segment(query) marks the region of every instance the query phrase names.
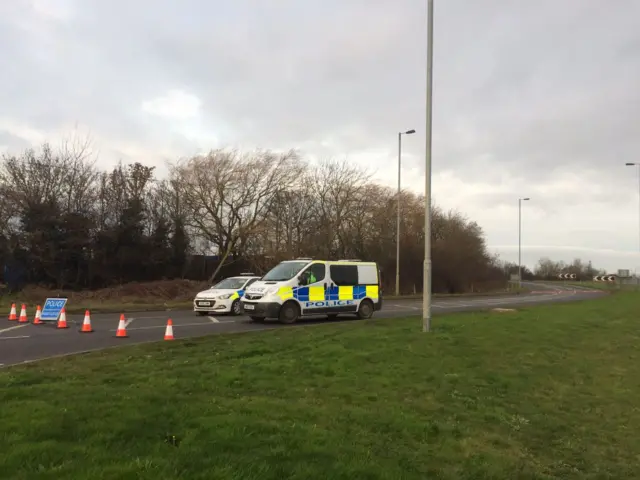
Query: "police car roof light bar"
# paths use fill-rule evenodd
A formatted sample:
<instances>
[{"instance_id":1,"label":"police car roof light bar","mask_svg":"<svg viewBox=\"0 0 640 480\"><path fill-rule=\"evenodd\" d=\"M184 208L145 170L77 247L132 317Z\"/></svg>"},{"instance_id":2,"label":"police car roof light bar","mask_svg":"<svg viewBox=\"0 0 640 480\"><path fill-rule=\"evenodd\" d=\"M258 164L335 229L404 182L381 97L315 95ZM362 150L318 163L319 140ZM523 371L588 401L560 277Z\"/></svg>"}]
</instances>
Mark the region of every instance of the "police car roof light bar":
<instances>
[{"instance_id":1,"label":"police car roof light bar","mask_svg":"<svg viewBox=\"0 0 640 480\"><path fill-rule=\"evenodd\" d=\"M255 276L255 273L251 272L244 272L239 275L243 276Z\"/></svg>"},{"instance_id":2,"label":"police car roof light bar","mask_svg":"<svg viewBox=\"0 0 640 480\"><path fill-rule=\"evenodd\" d=\"M363 260L359 259L341 259L337 261L346 262L360 262Z\"/></svg>"}]
</instances>

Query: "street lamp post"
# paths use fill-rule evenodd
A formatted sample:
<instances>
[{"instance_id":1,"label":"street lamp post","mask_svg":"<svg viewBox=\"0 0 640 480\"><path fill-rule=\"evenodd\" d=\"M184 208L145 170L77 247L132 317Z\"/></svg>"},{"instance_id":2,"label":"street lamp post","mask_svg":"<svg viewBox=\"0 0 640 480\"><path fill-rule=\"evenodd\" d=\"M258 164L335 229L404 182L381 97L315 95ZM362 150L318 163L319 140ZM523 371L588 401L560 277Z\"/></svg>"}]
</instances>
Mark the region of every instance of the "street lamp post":
<instances>
[{"instance_id":1,"label":"street lamp post","mask_svg":"<svg viewBox=\"0 0 640 480\"><path fill-rule=\"evenodd\" d=\"M629 162L624 165L629 166L635 166L639 167L638 170L638 186L639 192L638 190L639 198L639 209L640 207L640 163L635 163ZM640 234L640 209L639 211L639 236ZM640 235L639 237L639 250L640 248Z\"/></svg>"},{"instance_id":2,"label":"street lamp post","mask_svg":"<svg viewBox=\"0 0 640 480\"><path fill-rule=\"evenodd\" d=\"M433 80L433 32L434 0L428 0L427 3L428 16L427 21L427 58L426 81L426 103L425 154L425 184L424 207L425 211L424 240L423 288L423 332L430 332L431 314L431 203L432 137L432 102Z\"/></svg>"},{"instance_id":3,"label":"street lamp post","mask_svg":"<svg viewBox=\"0 0 640 480\"><path fill-rule=\"evenodd\" d=\"M403 134L407 135L414 134L416 130L412 129L404 132L398 132L398 177L397 200L397 217L396 240L396 274L395 295L399 297L400 281L400 239L400 230L401 216L400 212L401 192L401 165L402 143L402 136Z\"/></svg>"},{"instance_id":4,"label":"street lamp post","mask_svg":"<svg viewBox=\"0 0 640 480\"><path fill-rule=\"evenodd\" d=\"M521 235L522 231L521 224L521 219L522 201L529 201L531 198L519 198L518 201L518 285L519 291L521 288Z\"/></svg>"}]
</instances>

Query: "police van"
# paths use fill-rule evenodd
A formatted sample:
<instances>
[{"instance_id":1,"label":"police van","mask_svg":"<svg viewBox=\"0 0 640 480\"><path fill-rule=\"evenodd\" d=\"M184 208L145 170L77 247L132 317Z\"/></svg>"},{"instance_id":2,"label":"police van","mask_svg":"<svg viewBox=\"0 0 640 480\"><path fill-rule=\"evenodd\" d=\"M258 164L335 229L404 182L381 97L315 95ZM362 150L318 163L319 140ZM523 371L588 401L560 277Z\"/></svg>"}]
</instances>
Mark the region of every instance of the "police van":
<instances>
[{"instance_id":1,"label":"police van","mask_svg":"<svg viewBox=\"0 0 640 480\"><path fill-rule=\"evenodd\" d=\"M371 318L374 312L382 308L379 267L375 262L364 262L360 260L342 260L334 261L300 258L281 262L260 279L247 288L241 300L242 311L254 321L261 322L268 318L277 318L283 323L293 323L300 317L322 315L334 318L341 314L355 314L358 318L365 319Z\"/></svg>"}]
</instances>

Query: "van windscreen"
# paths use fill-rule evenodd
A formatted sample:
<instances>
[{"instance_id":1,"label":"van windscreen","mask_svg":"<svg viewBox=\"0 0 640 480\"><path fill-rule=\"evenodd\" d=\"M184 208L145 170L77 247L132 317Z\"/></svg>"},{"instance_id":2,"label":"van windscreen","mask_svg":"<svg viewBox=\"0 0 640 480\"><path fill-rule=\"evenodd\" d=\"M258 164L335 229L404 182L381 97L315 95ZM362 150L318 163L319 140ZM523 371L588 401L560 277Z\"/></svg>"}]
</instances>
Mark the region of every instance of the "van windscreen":
<instances>
[{"instance_id":1,"label":"van windscreen","mask_svg":"<svg viewBox=\"0 0 640 480\"><path fill-rule=\"evenodd\" d=\"M269 271L261 280L264 281L284 281L289 280L299 273L309 262L307 261L301 261L299 262L283 262L279 264Z\"/></svg>"}]
</instances>

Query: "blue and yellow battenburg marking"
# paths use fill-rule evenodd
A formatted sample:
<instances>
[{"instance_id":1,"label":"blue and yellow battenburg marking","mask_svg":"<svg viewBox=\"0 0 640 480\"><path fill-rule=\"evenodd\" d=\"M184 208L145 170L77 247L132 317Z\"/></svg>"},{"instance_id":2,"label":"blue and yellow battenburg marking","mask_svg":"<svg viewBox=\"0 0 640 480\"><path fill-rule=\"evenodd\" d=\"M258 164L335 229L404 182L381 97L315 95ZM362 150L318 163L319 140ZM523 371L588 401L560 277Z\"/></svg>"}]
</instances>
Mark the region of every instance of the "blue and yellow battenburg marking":
<instances>
[{"instance_id":1,"label":"blue and yellow battenburg marking","mask_svg":"<svg viewBox=\"0 0 640 480\"><path fill-rule=\"evenodd\" d=\"M233 293L230 298L231 300L235 300L236 298L240 298L244 295L245 291L244 288Z\"/></svg>"},{"instance_id":2,"label":"blue and yellow battenburg marking","mask_svg":"<svg viewBox=\"0 0 640 480\"><path fill-rule=\"evenodd\" d=\"M378 285L358 285L356 286L337 286L325 288L321 286L289 287L281 287L277 293L282 301L293 298L301 302L315 301L348 300L360 300L366 297L377 300L379 296Z\"/></svg>"}]
</instances>

